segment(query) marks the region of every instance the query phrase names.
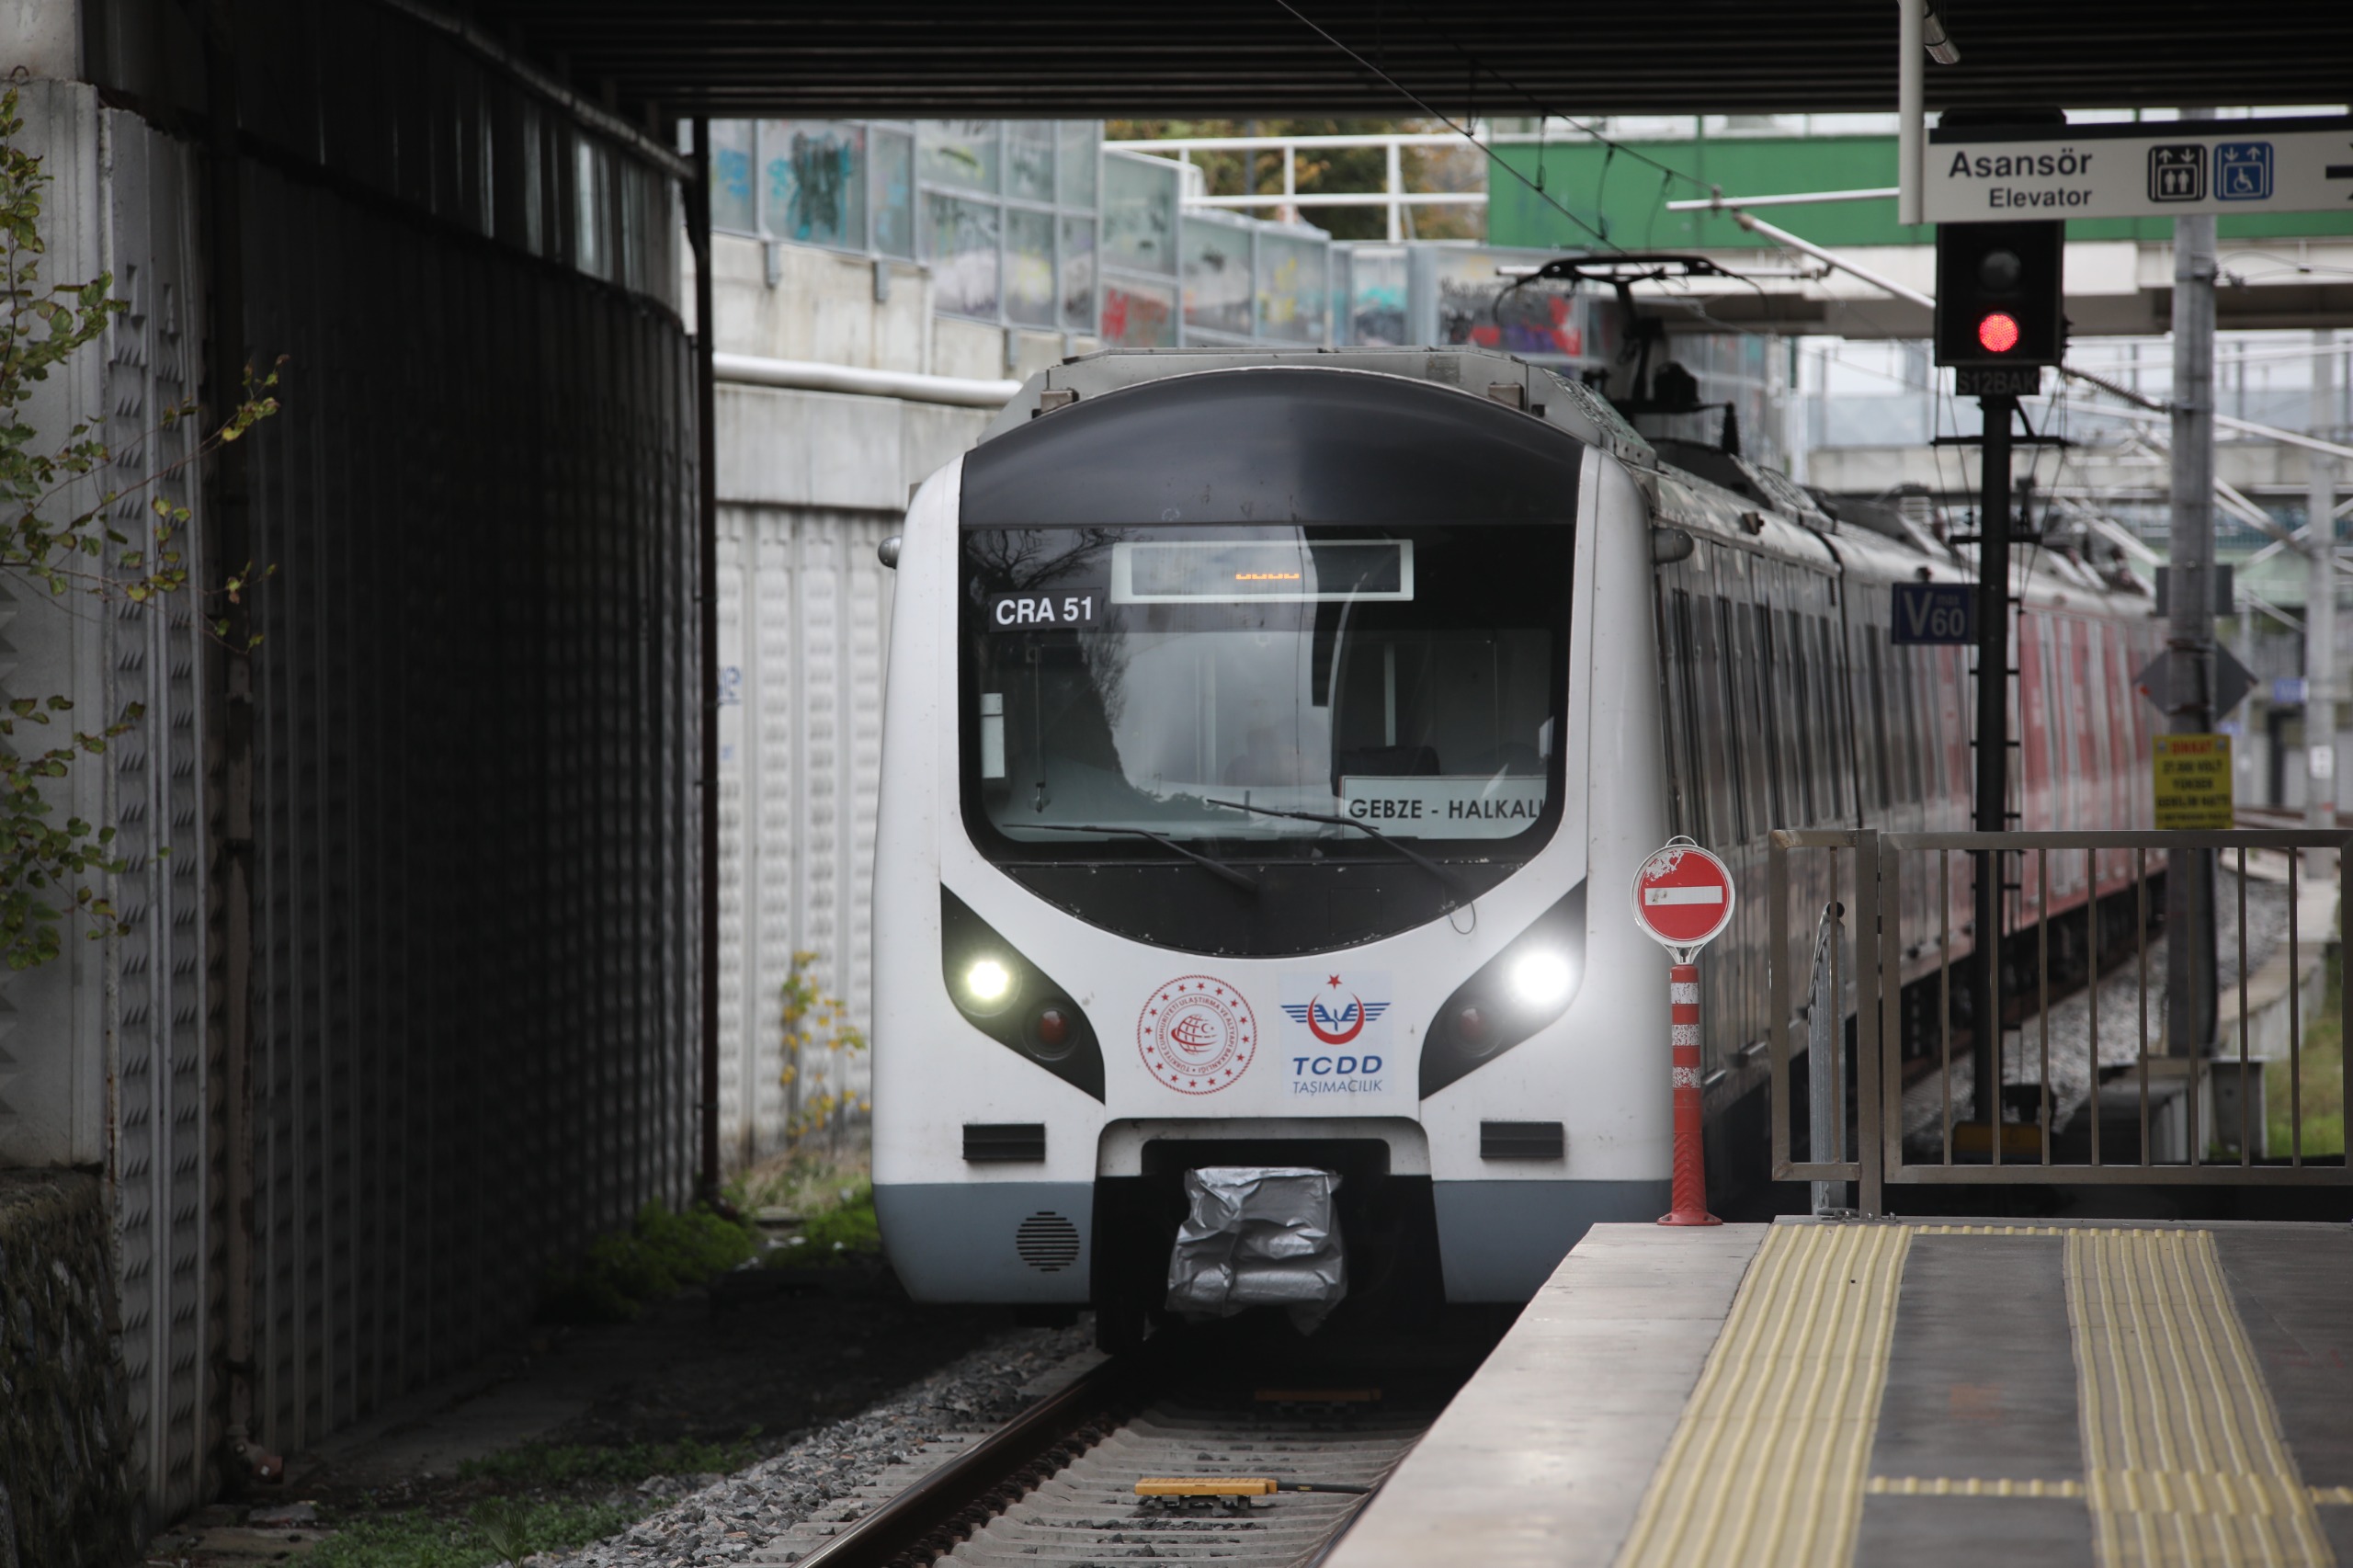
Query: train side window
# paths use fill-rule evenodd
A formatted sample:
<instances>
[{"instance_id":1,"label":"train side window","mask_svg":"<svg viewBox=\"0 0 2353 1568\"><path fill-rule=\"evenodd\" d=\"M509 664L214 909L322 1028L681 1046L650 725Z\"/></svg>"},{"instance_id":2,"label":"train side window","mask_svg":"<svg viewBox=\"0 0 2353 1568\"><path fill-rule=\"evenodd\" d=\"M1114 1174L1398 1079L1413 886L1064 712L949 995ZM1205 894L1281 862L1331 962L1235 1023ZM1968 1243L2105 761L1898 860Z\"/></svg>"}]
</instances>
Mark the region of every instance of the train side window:
<instances>
[{"instance_id":1,"label":"train side window","mask_svg":"<svg viewBox=\"0 0 2353 1568\"><path fill-rule=\"evenodd\" d=\"M1883 812L1894 801L1890 774L1888 712L1880 628L1867 624L1864 628L1870 731L1874 751L1874 767L1869 776L1876 784L1875 808Z\"/></svg>"},{"instance_id":2,"label":"train side window","mask_svg":"<svg viewBox=\"0 0 2353 1568\"><path fill-rule=\"evenodd\" d=\"M1937 657L1929 666L1939 728L1926 736L1929 765L1928 790L1966 813L1972 798L1970 768L1972 714L1969 705L1972 689L1962 648L1947 645L1931 650Z\"/></svg>"},{"instance_id":3,"label":"train side window","mask_svg":"<svg viewBox=\"0 0 2353 1568\"><path fill-rule=\"evenodd\" d=\"M2086 626L2084 688L2087 695L2088 720L2086 736L2091 777L2097 781L2092 798L2094 810L2103 826L2114 825L2116 819L2109 790L2117 767L2110 756L2109 693L2107 687L2107 639L2101 627L2090 625Z\"/></svg>"},{"instance_id":4,"label":"train side window","mask_svg":"<svg viewBox=\"0 0 2353 1568\"><path fill-rule=\"evenodd\" d=\"M1754 695L1761 752L1757 771L1763 775L1765 792L1762 830L1790 824L1787 809L1788 795L1782 776L1790 755L1782 741L1782 726L1779 720L1784 676L1781 661L1776 659L1773 613L1769 606L1760 603L1751 606L1755 657L1742 662L1748 674L1746 684Z\"/></svg>"},{"instance_id":5,"label":"train side window","mask_svg":"<svg viewBox=\"0 0 2353 1568\"><path fill-rule=\"evenodd\" d=\"M1890 658L1896 669L1892 685L1897 689L1899 729L1898 785L1906 804L1920 804L1926 801L1927 778L1923 766L1923 736L1924 702L1933 696L1923 656L1909 651L1899 654L1891 650Z\"/></svg>"},{"instance_id":6,"label":"train side window","mask_svg":"<svg viewBox=\"0 0 2353 1568\"><path fill-rule=\"evenodd\" d=\"M2055 617L2039 613L2020 618L2020 639L2025 638L2029 619L2032 624L2034 677L2033 708L2030 731L2040 752L2042 804L2040 826L2065 827L2064 805L2068 770L2063 735L2063 714L2057 699L2063 652L2059 638L2063 627ZM2029 783L2020 792L2022 805L2032 787ZM2029 748L2023 743L2020 749L2022 762Z\"/></svg>"},{"instance_id":7,"label":"train side window","mask_svg":"<svg viewBox=\"0 0 2353 1568\"><path fill-rule=\"evenodd\" d=\"M1830 621L1827 633L1836 646L1844 701L1842 716L1847 733L1848 789L1852 790L1851 806L1856 816L1864 812L1867 794L1864 755L1867 744L1859 722L1861 711L1859 685L1861 676L1857 648L1848 634L1848 622L1842 617ZM1864 633L1869 636L1868 622Z\"/></svg>"},{"instance_id":8,"label":"train side window","mask_svg":"<svg viewBox=\"0 0 2353 1568\"><path fill-rule=\"evenodd\" d=\"M1661 683L1661 722L1670 819L1674 833L1688 833L1688 809L1685 802L1686 755L1680 718L1683 657L1676 631L1676 604L1663 585L1654 591L1654 621Z\"/></svg>"},{"instance_id":9,"label":"train side window","mask_svg":"<svg viewBox=\"0 0 2353 1568\"><path fill-rule=\"evenodd\" d=\"M1814 741L1819 728L1815 706L1819 699L1819 684L1807 658L1806 616L1791 610L1779 619L1789 675L1784 683L1790 695L1791 730L1795 744L1790 770L1794 775L1790 799L1802 826L1815 824L1817 756Z\"/></svg>"},{"instance_id":10,"label":"train side window","mask_svg":"<svg viewBox=\"0 0 2353 1568\"><path fill-rule=\"evenodd\" d=\"M1662 637L1665 646L1669 712L1665 716L1677 830L1703 844L1710 843L1704 772L1699 744L1700 728L1698 699L1699 651L1695 644L1691 596L1687 589L1676 588L1666 605Z\"/></svg>"},{"instance_id":11,"label":"train side window","mask_svg":"<svg viewBox=\"0 0 2353 1568\"><path fill-rule=\"evenodd\" d=\"M1815 729L1820 739L1819 756L1813 767L1816 781L1814 798L1818 822L1835 822L1840 813L1839 762L1841 725L1837 719L1838 688L1828 653L1822 617L1809 614L1799 622L1800 637L1804 645L1807 666L1812 670L1816 713Z\"/></svg>"},{"instance_id":12,"label":"train side window","mask_svg":"<svg viewBox=\"0 0 2353 1568\"><path fill-rule=\"evenodd\" d=\"M2099 688L2092 686L2092 624L2082 620L2075 628L2075 705L2083 751L2083 826L2100 826L2104 820L2098 790L2109 771L2106 762L2106 747L2101 742L2101 710L2106 705L2099 698Z\"/></svg>"},{"instance_id":13,"label":"train side window","mask_svg":"<svg viewBox=\"0 0 2353 1568\"><path fill-rule=\"evenodd\" d=\"M2054 618L2052 622L2057 732L2054 738L2065 782L2061 793L2062 825L2074 829L2085 825L2082 802L2085 776L2081 733L2081 664L2078 654L2078 626L2071 618Z\"/></svg>"},{"instance_id":14,"label":"train side window","mask_svg":"<svg viewBox=\"0 0 2353 1568\"><path fill-rule=\"evenodd\" d=\"M1740 676L1743 665L1753 666L1753 660L1745 657L1746 638L1742 633L1745 622L1728 597L1717 597L1718 623L1717 656L1725 718L1722 733L1728 741L1727 771L1732 779L1737 842L1745 843L1752 836L1752 824L1765 816L1760 781L1750 767L1749 754L1754 748L1747 733L1746 693L1750 683Z\"/></svg>"},{"instance_id":15,"label":"train side window","mask_svg":"<svg viewBox=\"0 0 2353 1568\"><path fill-rule=\"evenodd\" d=\"M1833 619L1827 616L1815 616L1811 622L1824 695L1824 727L1830 743L1825 746L1824 767L1826 815L1839 821L1848 815L1847 793L1852 772L1849 760L1854 741L1847 720L1851 713L1843 653Z\"/></svg>"},{"instance_id":16,"label":"train side window","mask_svg":"<svg viewBox=\"0 0 2353 1568\"><path fill-rule=\"evenodd\" d=\"M2153 710L2149 704L2134 701L2131 683L2140 655L2132 639L2122 626L2105 627L2109 677L2114 687L2109 710L2111 747L2117 765L2117 778L2120 787L2118 822L2139 823L2143 784L2151 776L2140 762L2146 754L2141 721Z\"/></svg>"},{"instance_id":17,"label":"train side window","mask_svg":"<svg viewBox=\"0 0 2353 1568\"><path fill-rule=\"evenodd\" d=\"M1815 712L1814 728L1820 740L1819 754L1811 767L1815 778L1814 801L1818 822L1834 821L1839 814L1838 767L1840 725L1836 721L1837 689L1823 634L1823 619L1817 615L1805 615L1797 623L1798 637L1802 646L1806 669L1811 671Z\"/></svg>"}]
</instances>

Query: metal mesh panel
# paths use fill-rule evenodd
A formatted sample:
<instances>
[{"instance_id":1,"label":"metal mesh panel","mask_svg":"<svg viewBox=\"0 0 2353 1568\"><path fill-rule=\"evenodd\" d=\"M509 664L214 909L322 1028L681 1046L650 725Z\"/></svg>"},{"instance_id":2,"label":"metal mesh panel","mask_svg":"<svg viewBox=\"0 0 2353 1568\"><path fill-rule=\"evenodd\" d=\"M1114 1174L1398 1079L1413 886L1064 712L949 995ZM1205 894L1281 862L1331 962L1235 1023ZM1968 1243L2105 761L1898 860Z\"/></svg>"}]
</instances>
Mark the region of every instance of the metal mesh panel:
<instances>
[{"instance_id":1,"label":"metal mesh panel","mask_svg":"<svg viewBox=\"0 0 2353 1568\"><path fill-rule=\"evenodd\" d=\"M472 1357L532 1308L543 1269L653 1198L683 1200L694 1172L696 804L690 784L694 654L691 360L676 321L619 290L248 165L244 201L248 331L256 356L290 355L285 405L249 459L256 557L278 569L256 597L256 1217L257 1408L265 1443L288 1452Z\"/></svg>"},{"instance_id":2,"label":"metal mesh panel","mask_svg":"<svg viewBox=\"0 0 2353 1568\"><path fill-rule=\"evenodd\" d=\"M218 1195L211 1179L219 1083L204 1028L204 852L199 832L201 732L196 608L181 594L152 606L108 603L108 709L114 720L139 707L144 714L109 750L118 851L126 865L115 892L126 933L116 945L119 1217L123 1355L149 1497L169 1515L185 1510L210 1493L214 1463L199 1415L218 1394L207 1377L219 1334ZM113 460L108 487L123 492L108 520L126 538L143 540L153 524L149 500L194 506L196 473L183 467L196 440L194 421L164 427L165 415L193 394L199 376L199 331L190 313L202 300L193 209L194 159L188 148L150 132L131 115L108 112L114 167L106 224L116 296L130 305L109 326L104 435Z\"/></svg>"}]
</instances>

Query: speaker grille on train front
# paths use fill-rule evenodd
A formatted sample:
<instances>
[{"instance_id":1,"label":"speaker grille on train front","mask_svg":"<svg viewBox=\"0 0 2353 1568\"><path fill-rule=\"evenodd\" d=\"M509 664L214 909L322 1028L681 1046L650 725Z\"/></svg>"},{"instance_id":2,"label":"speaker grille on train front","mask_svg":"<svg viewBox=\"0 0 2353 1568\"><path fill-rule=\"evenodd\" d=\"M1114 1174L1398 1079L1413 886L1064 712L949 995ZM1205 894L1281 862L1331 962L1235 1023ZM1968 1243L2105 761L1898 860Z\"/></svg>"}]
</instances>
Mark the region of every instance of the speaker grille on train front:
<instances>
[{"instance_id":1,"label":"speaker grille on train front","mask_svg":"<svg viewBox=\"0 0 2353 1568\"><path fill-rule=\"evenodd\" d=\"M1081 1244L1077 1228L1067 1217L1049 1211L1039 1211L1021 1221L1017 1233L1017 1252L1027 1265L1042 1272L1057 1272L1071 1266L1078 1257Z\"/></svg>"}]
</instances>

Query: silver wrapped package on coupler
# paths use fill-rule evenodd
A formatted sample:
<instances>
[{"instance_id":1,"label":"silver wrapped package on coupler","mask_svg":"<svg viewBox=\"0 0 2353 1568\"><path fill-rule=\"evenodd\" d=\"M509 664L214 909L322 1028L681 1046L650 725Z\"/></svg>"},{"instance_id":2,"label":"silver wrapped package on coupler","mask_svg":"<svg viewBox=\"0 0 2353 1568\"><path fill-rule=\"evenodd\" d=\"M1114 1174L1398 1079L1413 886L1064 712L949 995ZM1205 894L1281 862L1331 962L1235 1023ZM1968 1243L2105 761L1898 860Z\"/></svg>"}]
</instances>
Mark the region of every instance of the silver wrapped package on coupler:
<instances>
[{"instance_id":1,"label":"silver wrapped package on coupler","mask_svg":"<svg viewBox=\"0 0 2353 1568\"><path fill-rule=\"evenodd\" d=\"M1347 1294L1346 1267L1335 1199L1341 1178L1330 1171L1300 1167L1213 1166L1187 1171L1183 1176L1189 1210L1172 1251L1166 1307L1188 1317L1229 1316L1253 1306L1283 1306L1301 1333L1312 1332Z\"/></svg>"}]
</instances>

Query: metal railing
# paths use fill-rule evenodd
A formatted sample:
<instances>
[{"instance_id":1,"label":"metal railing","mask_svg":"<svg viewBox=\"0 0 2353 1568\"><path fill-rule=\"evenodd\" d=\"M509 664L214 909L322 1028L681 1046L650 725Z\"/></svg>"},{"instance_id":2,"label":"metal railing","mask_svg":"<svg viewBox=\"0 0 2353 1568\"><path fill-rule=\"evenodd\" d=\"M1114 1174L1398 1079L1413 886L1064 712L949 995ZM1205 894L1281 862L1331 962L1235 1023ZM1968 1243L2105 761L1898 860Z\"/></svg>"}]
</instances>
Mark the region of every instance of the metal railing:
<instances>
[{"instance_id":1,"label":"metal railing","mask_svg":"<svg viewBox=\"0 0 2353 1568\"><path fill-rule=\"evenodd\" d=\"M2302 944L2330 940L2328 930L2309 934L2300 908L2304 851L2329 851L2338 908L2352 834L2317 831L1909 833L1777 829L1768 841L1771 1164L1774 1180L1853 1181L1860 1212L1884 1213L1889 1184L2348 1185L2353 1176L2341 1150L2311 1151L2306 1133ZM2177 1050L2165 1030L2164 988L2151 1006L2152 872L2212 852L2235 871L2236 1017L2218 1017L2211 1052ZM1801 951L1826 951L1836 1028L1813 1029L1813 1051L1853 1039L1854 1127L1806 1125L1807 1159L1792 1158L1794 979ZM1956 1117L1956 1025L1955 998L1978 995L1980 951L1969 928L1969 893L1975 867L1989 860L1999 869L2004 915L1995 962L2024 983L2005 984L1992 1033L1992 1106L1969 1096L1967 1119ZM2283 998L2256 1008L2249 968L2249 856L2285 858L2287 983ZM2284 1006L2289 1109L2286 1159L2258 1158L2260 1074L2275 1061L2252 1051L2256 1012ZM2052 1070L2054 1012L2079 990L2083 996L2083 1093L2062 1124ZM1851 958L1838 941L1793 947L1791 895L1797 882L1850 911ZM2128 1062L2102 1058L2102 986L2131 965L2138 1043ZM1906 1092L1936 1078L1933 1136L1906 1135ZM2340 996L2340 1041L2353 1039L2353 991ZM1793 880L1793 855L1826 854L1828 868L1803 867ZM1961 1019L1974 1051L1982 1001ZM2337 1110L2353 1128L2353 1074ZM1847 1063L1807 1062L1807 1072L1843 1074ZM1926 1124L1928 1108L1915 1103L1910 1119ZM2061 1142L2081 1118L2086 1136ZM2065 955L2054 977L2054 931ZM2227 1081L2236 1116L2222 1112Z\"/></svg>"},{"instance_id":2,"label":"metal railing","mask_svg":"<svg viewBox=\"0 0 2353 1568\"><path fill-rule=\"evenodd\" d=\"M1222 196L1188 193L1184 200L1188 208L1275 209L1279 219L1298 222L1302 210L1316 207L1379 207L1387 210L1387 241L1397 244L1406 237L1405 210L1417 207L1486 207L1485 158L1477 163L1477 189L1409 191L1402 156L1405 149L1449 151L1486 142L1483 127L1474 140L1456 133L1401 132L1246 137L1196 137L1106 141L1106 150L1165 156L1173 153L1180 164L1190 164L1194 153L1237 152L1248 154L1254 183L1256 153L1274 153L1281 157L1281 191ZM1379 191L1298 190L1299 151L1320 152L1355 148L1378 148L1385 151L1384 176Z\"/></svg>"}]
</instances>

